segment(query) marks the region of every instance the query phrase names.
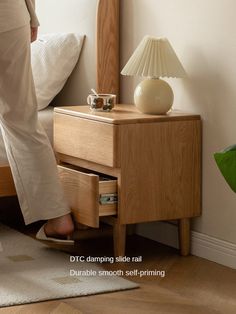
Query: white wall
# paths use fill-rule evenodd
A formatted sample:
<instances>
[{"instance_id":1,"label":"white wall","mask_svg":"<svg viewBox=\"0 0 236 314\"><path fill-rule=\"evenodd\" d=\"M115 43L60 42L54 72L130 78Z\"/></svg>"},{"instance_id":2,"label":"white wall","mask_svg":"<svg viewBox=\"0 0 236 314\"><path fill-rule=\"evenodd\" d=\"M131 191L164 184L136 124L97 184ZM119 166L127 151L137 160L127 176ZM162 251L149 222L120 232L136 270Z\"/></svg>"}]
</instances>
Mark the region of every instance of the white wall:
<instances>
[{"instance_id":1,"label":"white wall","mask_svg":"<svg viewBox=\"0 0 236 314\"><path fill-rule=\"evenodd\" d=\"M236 244L236 196L225 183L217 168L213 159L213 153L229 145L236 143L236 22L235 16L236 8L236 0L121 0L121 17L122 22L121 41L121 66L123 66L144 35L163 36L168 38L188 73L188 80L174 79L168 80L173 88L175 96L174 107L189 112L199 113L203 121L203 210L202 217L194 220L193 230ZM132 102L133 90L138 80L128 77L122 77L122 101L126 103Z\"/></svg>"}]
</instances>

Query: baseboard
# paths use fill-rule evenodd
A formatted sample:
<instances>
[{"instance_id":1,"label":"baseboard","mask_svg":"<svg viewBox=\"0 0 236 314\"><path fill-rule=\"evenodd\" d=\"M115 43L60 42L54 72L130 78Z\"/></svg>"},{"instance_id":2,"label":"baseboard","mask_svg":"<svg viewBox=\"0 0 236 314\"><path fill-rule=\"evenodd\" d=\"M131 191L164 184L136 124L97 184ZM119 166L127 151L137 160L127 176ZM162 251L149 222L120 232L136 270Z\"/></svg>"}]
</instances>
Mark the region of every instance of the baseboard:
<instances>
[{"instance_id":1,"label":"baseboard","mask_svg":"<svg viewBox=\"0 0 236 314\"><path fill-rule=\"evenodd\" d=\"M194 231L191 231L191 254L196 256L201 257L214 262L236 269L236 244L221 240L211 236ZM137 225L136 230L136 234L140 235L145 237L172 247L178 248L178 229L177 225L171 223L161 222L154 222L156 223L141 224Z\"/></svg>"}]
</instances>

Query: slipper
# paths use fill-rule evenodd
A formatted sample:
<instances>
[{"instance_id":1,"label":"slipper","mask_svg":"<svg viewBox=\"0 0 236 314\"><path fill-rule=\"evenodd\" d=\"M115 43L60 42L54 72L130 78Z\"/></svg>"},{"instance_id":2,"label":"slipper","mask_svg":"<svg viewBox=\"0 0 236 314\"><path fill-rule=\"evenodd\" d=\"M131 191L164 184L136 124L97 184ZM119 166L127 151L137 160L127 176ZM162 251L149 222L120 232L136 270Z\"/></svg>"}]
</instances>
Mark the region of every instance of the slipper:
<instances>
[{"instance_id":1,"label":"slipper","mask_svg":"<svg viewBox=\"0 0 236 314\"><path fill-rule=\"evenodd\" d=\"M63 239L51 237L48 237L45 232L44 227L47 224L44 224L39 230L36 235L36 239L59 244L72 245L74 245L74 240L69 239L69 237L68 235L68 239Z\"/></svg>"}]
</instances>

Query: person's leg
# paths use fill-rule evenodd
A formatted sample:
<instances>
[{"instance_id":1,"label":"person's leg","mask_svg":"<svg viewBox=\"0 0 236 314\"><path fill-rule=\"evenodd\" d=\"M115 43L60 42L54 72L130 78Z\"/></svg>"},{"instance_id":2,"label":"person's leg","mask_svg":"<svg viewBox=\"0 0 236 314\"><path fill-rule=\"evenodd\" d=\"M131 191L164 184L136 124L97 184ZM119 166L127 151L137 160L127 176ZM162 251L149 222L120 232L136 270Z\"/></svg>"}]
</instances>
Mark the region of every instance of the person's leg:
<instances>
[{"instance_id":1,"label":"person's leg","mask_svg":"<svg viewBox=\"0 0 236 314\"><path fill-rule=\"evenodd\" d=\"M70 210L64 196L62 188L58 176L55 157L49 141L42 127L38 122L37 109L37 104L32 74L30 58L30 27L26 26L15 30L0 33L0 124L6 149L7 155L12 172L19 201L26 225L39 220L49 220L45 231L50 235L55 234L67 234L74 229L70 214Z\"/></svg>"}]
</instances>

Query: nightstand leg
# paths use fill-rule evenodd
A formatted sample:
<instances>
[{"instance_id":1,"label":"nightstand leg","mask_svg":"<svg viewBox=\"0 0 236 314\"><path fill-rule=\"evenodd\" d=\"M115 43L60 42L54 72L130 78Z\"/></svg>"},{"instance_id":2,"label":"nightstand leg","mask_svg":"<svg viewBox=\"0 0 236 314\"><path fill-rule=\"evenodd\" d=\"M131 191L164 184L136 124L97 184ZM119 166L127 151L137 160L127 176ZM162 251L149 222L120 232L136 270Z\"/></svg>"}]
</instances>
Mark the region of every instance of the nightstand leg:
<instances>
[{"instance_id":1,"label":"nightstand leg","mask_svg":"<svg viewBox=\"0 0 236 314\"><path fill-rule=\"evenodd\" d=\"M186 256L190 254L190 218L184 218L179 220L179 241L180 253L182 256Z\"/></svg>"},{"instance_id":2,"label":"nightstand leg","mask_svg":"<svg viewBox=\"0 0 236 314\"><path fill-rule=\"evenodd\" d=\"M125 252L126 236L126 225L120 224L116 222L113 226L113 236L114 250L114 254L116 257L119 256L125 256Z\"/></svg>"}]
</instances>

